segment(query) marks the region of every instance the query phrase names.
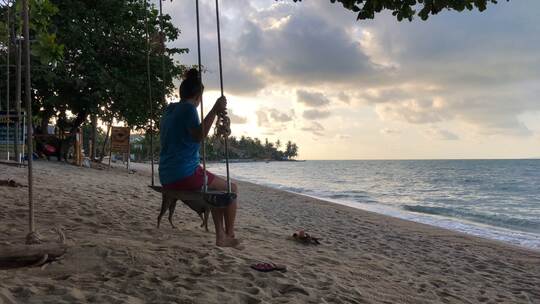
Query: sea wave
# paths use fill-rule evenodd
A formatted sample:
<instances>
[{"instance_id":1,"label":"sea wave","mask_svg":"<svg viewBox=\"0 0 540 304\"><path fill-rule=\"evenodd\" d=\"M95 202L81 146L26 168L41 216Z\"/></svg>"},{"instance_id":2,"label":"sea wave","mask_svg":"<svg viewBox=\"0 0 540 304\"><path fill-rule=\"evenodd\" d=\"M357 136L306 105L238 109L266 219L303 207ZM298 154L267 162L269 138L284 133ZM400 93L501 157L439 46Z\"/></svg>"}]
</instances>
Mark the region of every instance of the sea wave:
<instances>
[{"instance_id":1,"label":"sea wave","mask_svg":"<svg viewBox=\"0 0 540 304\"><path fill-rule=\"evenodd\" d=\"M489 225L520 230L526 232L533 232L537 233L540 232L540 221L536 221L514 217L502 214L491 214L481 213L463 209L442 207L414 205L403 205L402 208L407 211L426 214L444 216L448 217L461 218Z\"/></svg>"}]
</instances>

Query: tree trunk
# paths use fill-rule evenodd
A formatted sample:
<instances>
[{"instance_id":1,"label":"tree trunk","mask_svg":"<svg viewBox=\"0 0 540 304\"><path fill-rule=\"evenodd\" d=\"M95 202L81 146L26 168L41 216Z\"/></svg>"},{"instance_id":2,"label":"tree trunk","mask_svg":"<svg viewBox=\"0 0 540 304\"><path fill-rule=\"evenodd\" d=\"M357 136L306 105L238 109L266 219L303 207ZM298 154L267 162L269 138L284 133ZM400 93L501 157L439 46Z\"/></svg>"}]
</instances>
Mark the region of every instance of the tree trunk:
<instances>
[{"instance_id":1,"label":"tree trunk","mask_svg":"<svg viewBox=\"0 0 540 304\"><path fill-rule=\"evenodd\" d=\"M85 110L81 110L77 115L77 116L73 122L73 123L70 130L70 134L73 135L75 134L82 124L86 121L87 115L86 111Z\"/></svg>"},{"instance_id":2,"label":"tree trunk","mask_svg":"<svg viewBox=\"0 0 540 304\"><path fill-rule=\"evenodd\" d=\"M73 122L68 135L64 137L65 119L65 114L60 114L59 119L57 125L60 124L59 129L61 133L61 138L59 146L60 146L58 153L58 160L61 161L63 159L67 161L67 156L69 149L75 142L76 134L79 128L86 119L87 115L85 110L81 110Z\"/></svg>"},{"instance_id":3,"label":"tree trunk","mask_svg":"<svg viewBox=\"0 0 540 304\"><path fill-rule=\"evenodd\" d=\"M21 132L22 123L21 110L21 85L22 87L21 78L21 62L22 58L21 43L20 38L17 42L17 51L16 74L16 94L15 103L17 115L17 125L15 131L15 138L16 142L15 147L15 151L16 157L18 162L22 162L22 157L19 157L21 151L19 151L20 146L20 142L19 140L21 136L20 132Z\"/></svg>"},{"instance_id":4,"label":"tree trunk","mask_svg":"<svg viewBox=\"0 0 540 304\"><path fill-rule=\"evenodd\" d=\"M94 113L91 117L92 130L91 131L91 141L90 158L93 162L97 157L97 117Z\"/></svg>"},{"instance_id":5,"label":"tree trunk","mask_svg":"<svg viewBox=\"0 0 540 304\"><path fill-rule=\"evenodd\" d=\"M102 162L105 155L105 151L109 138L111 130L112 122L112 118L111 121L109 124L107 131L106 137L105 137L103 145L101 150L101 154L99 160L100 164Z\"/></svg>"},{"instance_id":6,"label":"tree trunk","mask_svg":"<svg viewBox=\"0 0 540 304\"><path fill-rule=\"evenodd\" d=\"M45 108L42 112L42 117L40 125L41 133L42 134L48 134L48 127L50 119L51 118L53 113L53 109L49 109Z\"/></svg>"}]
</instances>

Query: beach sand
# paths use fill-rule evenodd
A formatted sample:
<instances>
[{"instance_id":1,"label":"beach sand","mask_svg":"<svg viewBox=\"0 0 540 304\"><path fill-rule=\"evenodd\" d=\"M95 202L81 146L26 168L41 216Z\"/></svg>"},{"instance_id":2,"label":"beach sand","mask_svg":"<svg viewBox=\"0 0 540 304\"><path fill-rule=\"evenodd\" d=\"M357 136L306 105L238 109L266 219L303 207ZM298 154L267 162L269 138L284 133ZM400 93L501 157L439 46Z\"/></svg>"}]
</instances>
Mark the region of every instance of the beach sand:
<instances>
[{"instance_id":1,"label":"beach sand","mask_svg":"<svg viewBox=\"0 0 540 304\"><path fill-rule=\"evenodd\" d=\"M239 184L240 195L237 234L243 241L244 249L219 248L214 245L214 234L201 228L198 215L179 203L174 219L178 229L172 229L166 220L158 230L155 226L161 201L160 194L148 189L149 177L143 172L128 174L122 169L104 170L81 168L54 162L35 162L35 179L36 226L44 237L54 238L51 228L58 226L64 230L69 248L65 258L46 267L0 271L0 303L540 303L540 252L533 251L429 226L397 219L243 182ZM23 244L27 226L27 188L0 187L0 246ZM307 246L290 241L287 237L300 228L323 239L321 246ZM249 268L251 263L265 261L288 265L288 272L259 273ZM0 165L0 180L10 178L26 185L26 169Z\"/></svg>"}]
</instances>

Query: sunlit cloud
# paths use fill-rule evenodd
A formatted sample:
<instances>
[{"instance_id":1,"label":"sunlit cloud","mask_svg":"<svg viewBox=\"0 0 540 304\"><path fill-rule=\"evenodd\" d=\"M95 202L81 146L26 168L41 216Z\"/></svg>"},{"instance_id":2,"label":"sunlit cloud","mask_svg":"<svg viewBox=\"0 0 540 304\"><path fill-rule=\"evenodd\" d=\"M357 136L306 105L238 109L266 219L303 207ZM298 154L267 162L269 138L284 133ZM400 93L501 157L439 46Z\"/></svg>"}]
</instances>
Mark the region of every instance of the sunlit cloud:
<instances>
[{"instance_id":1,"label":"sunlit cloud","mask_svg":"<svg viewBox=\"0 0 540 304\"><path fill-rule=\"evenodd\" d=\"M242 116L238 115L237 115L230 110L228 111L228 115L230 119L232 124L246 124L247 122L247 117Z\"/></svg>"},{"instance_id":2,"label":"sunlit cloud","mask_svg":"<svg viewBox=\"0 0 540 304\"><path fill-rule=\"evenodd\" d=\"M323 136L325 128L319 123L317 122L312 122L307 126L302 127L302 130L308 132L312 133L314 135L319 136Z\"/></svg>"},{"instance_id":3,"label":"sunlit cloud","mask_svg":"<svg viewBox=\"0 0 540 304\"><path fill-rule=\"evenodd\" d=\"M385 135L392 135L402 133L399 130L390 128L384 128L380 130L380 134L381 133Z\"/></svg>"},{"instance_id":4,"label":"sunlit cloud","mask_svg":"<svg viewBox=\"0 0 540 304\"><path fill-rule=\"evenodd\" d=\"M312 120L322 119L327 118L329 117L331 113L329 111L323 110L309 109L311 110L306 110L303 112L303 116L305 119Z\"/></svg>"},{"instance_id":5,"label":"sunlit cloud","mask_svg":"<svg viewBox=\"0 0 540 304\"><path fill-rule=\"evenodd\" d=\"M458 140L459 138L457 135L447 130L445 130L437 128L430 128L432 129L427 129L425 133L430 138L438 140Z\"/></svg>"},{"instance_id":6,"label":"sunlit cloud","mask_svg":"<svg viewBox=\"0 0 540 304\"><path fill-rule=\"evenodd\" d=\"M330 101L325 95L319 92L311 92L304 90L298 90L296 91L297 97L297 101L302 104L309 107L318 107L327 105L331 102Z\"/></svg>"}]
</instances>

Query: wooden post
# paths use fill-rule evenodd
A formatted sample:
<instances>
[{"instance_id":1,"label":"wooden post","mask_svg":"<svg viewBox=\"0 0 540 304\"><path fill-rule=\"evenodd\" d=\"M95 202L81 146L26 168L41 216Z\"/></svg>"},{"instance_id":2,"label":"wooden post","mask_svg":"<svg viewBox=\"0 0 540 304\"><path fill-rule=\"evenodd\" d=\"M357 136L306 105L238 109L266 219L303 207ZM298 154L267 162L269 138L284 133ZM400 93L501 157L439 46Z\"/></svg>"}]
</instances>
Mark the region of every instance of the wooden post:
<instances>
[{"instance_id":1,"label":"wooden post","mask_svg":"<svg viewBox=\"0 0 540 304\"><path fill-rule=\"evenodd\" d=\"M34 211L33 190L33 137L31 97L31 84L30 49L29 20L29 13L28 0L22 0L23 22L24 42L25 82L25 96L26 102L27 124L27 146L28 168L28 191L29 213L29 232L27 236L27 243L36 243L40 241L35 231Z\"/></svg>"},{"instance_id":2,"label":"wooden post","mask_svg":"<svg viewBox=\"0 0 540 304\"><path fill-rule=\"evenodd\" d=\"M117 153L122 153L123 157L123 162L126 162L125 157L128 157L126 164L127 169L129 170L130 160L130 146L129 142L130 136L130 127L111 127L111 134L110 159L113 151Z\"/></svg>"},{"instance_id":3,"label":"wooden post","mask_svg":"<svg viewBox=\"0 0 540 304\"><path fill-rule=\"evenodd\" d=\"M78 164L78 152L79 134L77 131L75 134L75 139L73 147L74 149L74 155L73 164L76 165Z\"/></svg>"},{"instance_id":4,"label":"wooden post","mask_svg":"<svg viewBox=\"0 0 540 304\"><path fill-rule=\"evenodd\" d=\"M105 148L108 142L110 133L111 132L112 120L107 129L107 133L103 144L101 152L99 161L100 163L102 162L105 155Z\"/></svg>"},{"instance_id":5,"label":"wooden post","mask_svg":"<svg viewBox=\"0 0 540 304\"><path fill-rule=\"evenodd\" d=\"M6 88L7 118L7 161L10 161L10 122L10 110L11 112L10 105L10 40L11 36L10 25L10 7L8 2L7 7L7 25L6 23L7 31L7 40L6 47L7 45L6 68Z\"/></svg>"},{"instance_id":6,"label":"wooden post","mask_svg":"<svg viewBox=\"0 0 540 304\"><path fill-rule=\"evenodd\" d=\"M75 136L74 151L74 164L78 166L82 166L82 145L83 141L81 129L79 128L76 133Z\"/></svg>"},{"instance_id":7,"label":"wooden post","mask_svg":"<svg viewBox=\"0 0 540 304\"><path fill-rule=\"evenodd\" d=\"M109 159L108 166L110 170L111 167L112 151L112 141L111 141L109 149Z\"/></svg>"},{"instance_id":8,"label":"wooden post","mask_svg":"<svg viewBox=\"0 0 540 304\"><path fill-rule=\"evenodd\" d=\"M130 151L131 153L130 149L130 145L128 145L127 160L127 170L129 174L130 168L130 157L131 159Z\"/></svg>"},{"instance_id":9,"label":"wooden post","mask_svg":"<svg viewBox=\"0 0 540 304\"><path fill-rule=\"evenodd\" d=\"M79 141L78 143L79 147L77 153L78 151L78 166L82 166L83 162L83 155L82 151L83 145L83 134L81 129L79 127L78 133L79 131Z\"/></svg>"},{"instance_id":10,"label":"wooden post","mask_svg":"<svg viewBox=\"0 0 540 304\"><path fill-rule=\"evenodd\" d=\"M97 157L97 115L93 114L91 118L92 125L91 140L91 146L89 151L90 157L90 158L93 162Z\"/></svg>"}]
</instances>

